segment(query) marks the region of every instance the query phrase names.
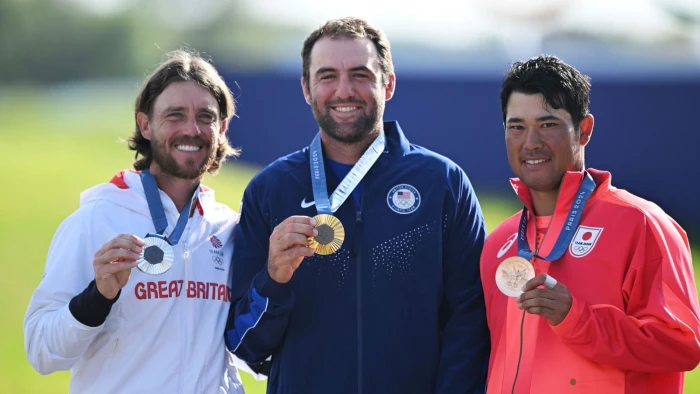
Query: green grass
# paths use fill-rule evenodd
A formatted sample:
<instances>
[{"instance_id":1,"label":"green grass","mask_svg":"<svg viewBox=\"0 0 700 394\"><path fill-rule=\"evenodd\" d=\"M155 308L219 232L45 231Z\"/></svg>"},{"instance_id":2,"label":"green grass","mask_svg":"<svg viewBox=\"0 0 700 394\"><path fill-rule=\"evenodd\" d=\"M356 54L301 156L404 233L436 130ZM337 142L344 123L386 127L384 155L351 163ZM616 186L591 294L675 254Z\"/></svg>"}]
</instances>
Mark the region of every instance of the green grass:
<instances>
[{"instance_id":1,"label":"green grass","mask_svg":"<svg viewBox=\"0 0 700 394\"><path fill-rule=\"evenodd\" d=\"M0 158L0 178L5 186L0 207L0 266L4 268L0 280L0 310L5 322L0 327L0 393L67 393L69 375L66 371L40 377L26 361L23 344L22 322L30 296L41 277L48 247L54 232L62 220L79 206L79 192L98 183L108 181L116 171L131 167L132 157L123 141L132 129L130 102L133 88L116 94L109 88L98 94L91 90L89 100L83 94L66 90L53 92L47 95L17 90L10 91L0 96ZM227 166L215 177L207 177L204 182L216 190L217 198L237 210L244 187L257 169L234 162ZM517 209L510 200L489 196L480 196L488 227L491 231L500 221L509 216ZM686 375L686 393L700 393L700 369ZM264 382L257 382L242 373L247 394L264 394ZM700 262L700 256L696 247L693 261Z\"/></svg>"}]
</instances>

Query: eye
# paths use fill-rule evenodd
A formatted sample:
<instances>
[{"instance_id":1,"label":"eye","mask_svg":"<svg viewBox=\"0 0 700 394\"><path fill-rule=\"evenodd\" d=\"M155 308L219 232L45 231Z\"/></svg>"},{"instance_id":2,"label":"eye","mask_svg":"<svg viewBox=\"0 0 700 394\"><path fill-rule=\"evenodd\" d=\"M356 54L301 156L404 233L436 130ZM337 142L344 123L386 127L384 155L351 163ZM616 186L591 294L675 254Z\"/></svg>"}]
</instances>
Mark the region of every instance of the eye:
<instances>
[{"instance_id":1,"label":"eye","mask_svg":"<svg viewBox=\"0 0 700 394\"><path fill-rule=\"evenodd\" d=\"M321 76L321 80L327 80L334 79L335 77L334 75L328 74L329 75L325 75Z\"/></svg>"},{"instance_id":2,"label":"eye","mask_svg":"<svg viewBox=\"0 0 700 394\"><path fill-rule=\"evenodd\" d=\"M199 119L204 122L209 123L211 123L215 121L217 117L212 114L208 113L204 113L199 115Z\"/></svg>"},{"instance_id":3,"label":"eye","mask_svg":"<svg viewBox=\"0 0 700 394\"><path fill-rule=\"evenodd\" d=\"M174 119L180 119L184 118L184 114L180 112L172 112L167 114L167 118Z\"/></svg>"},{"instance_id":4,"label":"eye","mask_svg":"<svg viewBox=\"0 0 700 394\"><path fill-rule=\"evenodd\" d=\"M555 125L557 124L552 122L542 123L542 128L549 128L557 126Z\"/></svg>"},{"instance_id":5,"label":"eye","mask_svg":"<svg viewBox=\"0 0 700 394\"><path fill-rule=\"evenodd\" d=\"M521 125L510 125L506 128L509 130L515 130L519 131L520 130L524 130L524 127Z\"/></svg>"},{"instance_id":6,"label":"eye","mask_svg":"<svg viewBox=\"0 0 700 394\"><path fill-rule=\"evenodd\" d=\"M361 73L358 73L354 74L354 77L359 78L365 79L370 77L369 76L365 74Z\"/></svg>"}]
</instances>

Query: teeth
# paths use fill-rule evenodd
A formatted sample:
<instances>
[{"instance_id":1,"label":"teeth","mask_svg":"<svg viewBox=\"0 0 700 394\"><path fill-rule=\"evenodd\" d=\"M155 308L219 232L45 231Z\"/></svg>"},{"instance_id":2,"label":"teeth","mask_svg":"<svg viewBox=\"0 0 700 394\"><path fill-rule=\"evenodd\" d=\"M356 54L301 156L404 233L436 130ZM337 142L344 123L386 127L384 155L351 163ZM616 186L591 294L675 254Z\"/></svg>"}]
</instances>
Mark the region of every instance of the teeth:
<instances>
[{"instance_id":1,"label":"teeth","mask_svg":"<svg viewBox=\"0 0 700 394\"><path fill-rule=\"evenodd\" d=\"M529 164L538 164L543 163L547 160L541 159L539 160L526 160L526 163Z\"/></svg>"},{"instance_id":2,"label":"teeth","mask_svg":"<svg viewBox=\"0 0 700 394\"><path fill-rule=\"evenodd\" d=\"M341 112L350 112L355 110L359 108L357 107L336 107L335 110Z\"/></svg>"},{"instance_id":3,"label":"teeth","mask_svg":"<svg viewBox=\"0 0 700 394\"><path fill-rule=\"evenodd\" d=\"M176 145L176 149L183 151L197 151L201 148L199 146L183 145Z\"/></svg>"}]
</instances>

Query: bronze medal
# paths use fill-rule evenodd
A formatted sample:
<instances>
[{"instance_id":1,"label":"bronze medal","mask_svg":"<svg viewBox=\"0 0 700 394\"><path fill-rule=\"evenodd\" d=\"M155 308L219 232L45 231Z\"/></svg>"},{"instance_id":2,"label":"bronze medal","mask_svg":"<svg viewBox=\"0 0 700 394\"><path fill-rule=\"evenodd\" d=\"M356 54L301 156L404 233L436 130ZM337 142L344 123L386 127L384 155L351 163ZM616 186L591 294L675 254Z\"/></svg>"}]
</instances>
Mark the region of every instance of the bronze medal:
<instances>
[{"instance_id":1,"label":"bronze medal","mask_svg":"<svg viewBox=\"0 0 700 394\"><path fill-rule=\"evenodd\" d=\"M523 292L522 287L531 279L535 277L535 273L534 268L530 262L524 258L518 256L514 256L506 259L499 264L495 278L497 285L501 292L510 297L517 297Z\"/></svg>"}]
</instances>

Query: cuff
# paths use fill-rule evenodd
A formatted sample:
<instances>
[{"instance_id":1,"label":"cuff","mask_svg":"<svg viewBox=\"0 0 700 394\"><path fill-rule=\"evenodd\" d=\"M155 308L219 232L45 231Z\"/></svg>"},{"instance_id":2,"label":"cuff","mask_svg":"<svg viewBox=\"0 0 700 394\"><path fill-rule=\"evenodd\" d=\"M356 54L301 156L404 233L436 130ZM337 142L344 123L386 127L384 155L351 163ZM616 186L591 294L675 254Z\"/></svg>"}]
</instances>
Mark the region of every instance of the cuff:
<instances>
[{"instance_id":1,"label":"cuff","mask_svg":"<svg viewBox=\"0 0 700 394\"><path fill-rule=\"evenodd\" d=\"M290 283L279 283L275 281L270 277L266 266L261 272L257 274L254 280L254 287L258 294L271 300L277 304L283 304L291 297L291 287Z\"/></svg>"},{"instance_id":2,"label":"cuff","mask_svg":"<svg viewBox=\"0 0 700 394\"><path fill-rule=\"evenodd\" d=\"M74 318L79 322L90 327L98 327L104 323L111 310L112 305L117 301L120 295L121 290L115 298L111 300L104 297L99 291L96 286L94 279L83 292L72 298L69 304L69 309Z\"/></svg>"}]
</instances>

